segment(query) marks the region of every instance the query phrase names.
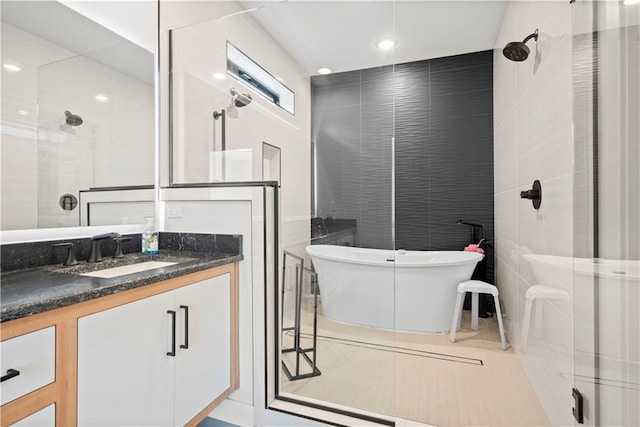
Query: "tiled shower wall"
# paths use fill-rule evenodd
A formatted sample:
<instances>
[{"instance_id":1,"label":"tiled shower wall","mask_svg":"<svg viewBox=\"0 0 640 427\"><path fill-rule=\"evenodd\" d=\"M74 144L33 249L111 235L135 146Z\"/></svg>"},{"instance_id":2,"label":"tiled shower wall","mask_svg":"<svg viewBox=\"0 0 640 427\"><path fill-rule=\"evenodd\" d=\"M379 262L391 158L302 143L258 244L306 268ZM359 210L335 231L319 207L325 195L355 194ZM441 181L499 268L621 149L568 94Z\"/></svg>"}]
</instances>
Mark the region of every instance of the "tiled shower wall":
<instances>
[{"instance_id":1,"label":"tiled shower wall","mask_svg":"<svg viewBox=\"0 0 640 427\"><path fill-rule=\"evenodd\" d=\"M81 55L10 24L2 22L2 54L24 67L20 73L8 73L2 70L2 178L1 229L6 230L69 226L79 226L78 209L70 212L61 210L58 199L65 193L72 193L79 197L78 191L98 187L153 184L154 131L153 56L149 51L137 59L148 66L147 80L143 81L94 60L91 54ZM83 117L85 123L72 134L61 131L58 126L62 123L65 109ZM99 92L109 95L110 101L102 104L93 98ZM129 46L119 45L99 51L112 53ZM144 50L132 50L138 54Z\"/></svg>"},{"instance_id":2,"label":"tiled shower wall","mask_svg":"<svg viewBox=\"0 0 640 427\"><path fill-rule=\"evenodd\" d=\"M493 242L493 50L474 53L312 78L312 138L316 146L317 215L357 219L360 247L392 248L392 165L395 155L395 247L412 250L459 250L470 243L470 228L456 224L458 219L483 224L486 238ZM493 255L490 247L487 256L487 277L493 281ZM395 148L391 141L395 135Z\"/></svg>"},{"instance_id":3,"label":"tiled shower wall","mask_svg":"<svg viewBox=\"0 0 640 427\"><path fill-rule=\"evenodd\" d=\"M540 35L538 42L529 42L531 53L526 61L519 63L508 61L498 50L494 57L495 196L497 282L508 328L509 337L553 425L573 425L571 396L573 365L573 336L571 296L573 292L572 258L573 254L573 164L574 151L572 129L572 47L571 6L569 2L509 2L496 44L500 48L510 41L521 40L538 28ZM540 285L554 287L557 298L536 298L531 316L527 344L523 344L522 335L527 296L540 289ZM519 192L530 189L535 178L542 183L542 204L539 210L533 209L531 201L520 199ZM537 271L533 256L569 262L569 268L554 268L550 265Z\"/></svg>"},{"instance_id":4,"label":"tiled shower wall","mask_svg":"<svg viewBox=\"0 0 640 427\"><path fill-rule=\"evenodd\" d=\"M315 147L315 208L316 216L330 216L341 219L357 219L359 246L392 250L392 148L393 126L393 67L383 67L324 76L312 77L311 97L312 141Z\"/></svg>"}]
</instances>

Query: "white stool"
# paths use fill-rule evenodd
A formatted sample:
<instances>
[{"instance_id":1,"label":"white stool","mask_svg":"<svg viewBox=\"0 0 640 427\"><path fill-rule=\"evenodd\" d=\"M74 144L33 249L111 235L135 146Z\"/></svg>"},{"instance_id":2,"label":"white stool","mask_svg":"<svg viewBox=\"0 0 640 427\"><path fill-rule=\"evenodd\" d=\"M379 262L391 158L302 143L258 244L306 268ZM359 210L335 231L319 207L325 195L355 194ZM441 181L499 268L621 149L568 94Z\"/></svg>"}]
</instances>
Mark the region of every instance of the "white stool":
<instances>
[{"instance_id":1,"label":"white stool","mask_svg":"<svg viewBox=\"0 0 640 427\"><path fill-rule=\"evenodd\" d=\"M480 293L493 295L496 309L496 314L498 321L503 350L507 350L510 345L506 340L504 330L499 300L498 296L499 294L497 287L482 281L476 280L469 280L459 284L457 290L458 293L451 328L449 341L455 342L456 331L461 325L463 303L466 292L472 292L472 321L471 330L478 330L478 295Z\"/></svg>"},{"instance_id":2,"label":"white stool","mask_svg":"<svg viewBox=\"0 0 640 427\"><path fill-rule=\"evenodd\" d=\"M521 348L523 352L526 351L527 341L528 339L533 302L537 299L550 299L563 300L569 302L570 298L568 292L559 289L541 285L533 285L525 292L525 311L521 334ZM541 328L542 310L542 306L539 301L536 305L536 316L535 316L537 327L534 329L539 332Z\"/></svg>"}]
</instances>

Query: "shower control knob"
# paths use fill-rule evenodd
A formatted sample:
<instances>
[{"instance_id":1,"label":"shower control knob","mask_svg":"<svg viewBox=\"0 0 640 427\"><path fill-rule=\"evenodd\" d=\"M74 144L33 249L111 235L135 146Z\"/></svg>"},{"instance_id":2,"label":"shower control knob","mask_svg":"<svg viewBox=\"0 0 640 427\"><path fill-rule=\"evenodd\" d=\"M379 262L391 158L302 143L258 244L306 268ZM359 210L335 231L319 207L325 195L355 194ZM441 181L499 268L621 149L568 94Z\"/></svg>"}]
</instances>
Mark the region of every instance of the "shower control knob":
<instances>
[{"instance_id":1,"label":"shower control knob","mask_svg":"<svg viewBox=\"0 0 640 427\"><path fill-rule=\"evenodd\" d=\"M523 199L528 199L532 200L533 205L534 209L539 209L541 204L542 194L541 184L539 180L535 180L533 184L533 188L529 190L520 192L520 197Z\"/></svg>"},{"instance_id":2,"label":"shower control knob","mask_svg":"<svg viewBox=\"0 0 640 427\"><path fill-rule=\"evenodd\" d=\"M539 196L539 192L535 190L531 189L533 190L522 191L520 195L522 197L520 198L529 199L537 199Z\"/></svg>"}]
</instances>

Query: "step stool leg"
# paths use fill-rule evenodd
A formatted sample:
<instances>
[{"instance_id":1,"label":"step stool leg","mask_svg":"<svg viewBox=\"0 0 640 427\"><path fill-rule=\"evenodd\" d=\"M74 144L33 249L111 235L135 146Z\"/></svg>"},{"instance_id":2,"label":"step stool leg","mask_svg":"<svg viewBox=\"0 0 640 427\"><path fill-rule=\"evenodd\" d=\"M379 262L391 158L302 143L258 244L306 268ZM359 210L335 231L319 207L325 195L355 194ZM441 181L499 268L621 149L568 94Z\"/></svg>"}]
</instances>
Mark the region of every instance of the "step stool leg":
<instances>
[{"instance_id":1,"label":"step stool leg","mask_svg":"<svg viewBox=\"0 0 640 427\"><path fill-rule=\"evenodd\" d=\"M462 312L462 308L464 300L465 293L463 291L462 293L458 292L452 321L449 340L452 342L455 342L456 332L461 322Z\"/></svg>"},{"instance_id":2,"label":"step stool leg","mask_svg":"<svg viewBox=\"0 0 640 427\"><path fill-rule=\"evenodd\" d=\"M472 318L471 329L475 331L479 330L478 329L479 304L479 294L476 292L472 292L471 302L472 312Z\"/></svg>"},{"instance_id":3,"label":"step stool leg","mask_svg":"<svg viewBox=\"0 0 640 427\"><path fill-rule=\"evenodd\" d=\"M525 310L521 334L521 348L524 353L526 350L530 324L533 299L531 298L526 298Z\"/></svg>"},{"instance_id":4,"label":"step stool leg","mask_svg":"<svg viewBox=\"0 0 640 427\"><path fill-rule=\"evenodd\" d=\"M503 324L502 316L501 312L499 299L497 295L494 295L494 299L496 308L496 313L498 320L500 333L502 344L503 350L507 350L508 349L510 345L507 341L505 335Z\"/></svg>"}]
</instances>

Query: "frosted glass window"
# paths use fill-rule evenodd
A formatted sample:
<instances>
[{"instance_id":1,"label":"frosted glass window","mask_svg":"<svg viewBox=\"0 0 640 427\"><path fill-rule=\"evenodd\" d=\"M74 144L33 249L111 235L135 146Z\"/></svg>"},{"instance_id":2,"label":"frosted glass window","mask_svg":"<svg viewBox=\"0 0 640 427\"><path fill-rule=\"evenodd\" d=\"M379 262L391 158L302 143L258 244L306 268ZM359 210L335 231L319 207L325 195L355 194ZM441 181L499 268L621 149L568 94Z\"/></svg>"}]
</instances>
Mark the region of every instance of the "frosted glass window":
<instances>
[{"instance_id":1,"label":"frosted glass window","mask_svg":"<svg viewBox=\"0 0 640 427\"><path fill-rule=\"evenodd\" d=\"M277 79L246 55L230 43L227 42L227 72L231 75L240 80L271 102L292 114L295 114L295 94Z\"/></svg>"}]
</instances>

